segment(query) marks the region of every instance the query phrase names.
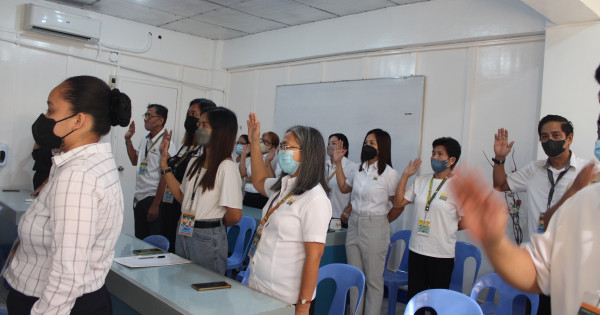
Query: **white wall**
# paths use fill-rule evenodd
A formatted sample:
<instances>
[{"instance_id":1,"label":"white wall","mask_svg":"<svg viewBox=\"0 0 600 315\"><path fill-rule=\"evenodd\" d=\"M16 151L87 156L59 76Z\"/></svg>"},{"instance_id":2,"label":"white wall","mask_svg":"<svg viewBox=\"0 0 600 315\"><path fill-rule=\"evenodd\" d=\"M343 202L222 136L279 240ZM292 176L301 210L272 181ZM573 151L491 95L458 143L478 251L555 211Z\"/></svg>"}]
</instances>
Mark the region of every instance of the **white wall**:
<instances>
[{"instance_id":1,"label":"white wall","mask_svg":"<svg viewBox=\"0 0 600 315\"><path fill-rule=\"evenodd\" d=\"M597 138L596 129L596 123L600 109L598 102L598 92L600 88L594 78L594 72L600 63L600 22L593 23L553 27L547 29L545 52L541 111L541 116L552 113L562 115L573 122L575 129L574 142L571 149L578 155L588 159L595 159L593 152L594 142ZM540 158L545 157L541 147L537 152Z\"/></svg>"}]
</instances>

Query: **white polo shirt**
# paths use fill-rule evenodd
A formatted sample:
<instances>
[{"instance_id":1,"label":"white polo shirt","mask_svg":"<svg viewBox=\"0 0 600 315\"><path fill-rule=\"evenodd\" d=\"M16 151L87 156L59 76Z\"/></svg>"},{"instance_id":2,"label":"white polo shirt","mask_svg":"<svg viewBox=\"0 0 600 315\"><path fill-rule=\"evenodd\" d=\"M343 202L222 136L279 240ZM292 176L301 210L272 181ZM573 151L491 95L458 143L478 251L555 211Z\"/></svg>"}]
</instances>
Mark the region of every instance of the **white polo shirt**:
<instances>
[{"instance_id":1,"label":"white polo shirt","mask_svg":"<svg viewBox=\"0 0 600 315\"><path fill-rule=\"evenodd\" d=\"M346 177L346 184L350 185L353 189L351 195L352 211L361 216L370 215L387 215L391 208L389 197L394 196L400 177L397 171L387 164L384 171L380 176L378 173L377 161L368 167L365 161L362 171L357 171L353 177Z\"/></svg>"},{"instance_id":2,"label":"white polo shirt","mask_svg":"<svg viewBox=\"0 0 600 315\"><path fill-rule=\"evenodd\" d=\"M463 213L459 209L450 188L452 177L448 178L431 202L427 218L431 220L429 236L421 235L417 233L418 220L425 218L425 210L430 183L433 175L418 176L415 180L406 190L404 198L414 204L414 211L416 211L413 221L409 223L412 231L409 245L409 249L414 252L425 256L441 258L451 258L455 257L456 232L458 231L458 223ZM434 178L432 185L431 195L433 195L443 180Z\"/></svg>"},{"instance_id":3,"label":"white polo shirt","mask_svg":"<svg viewBox=\"0 0 600 315\"><path fill-rule=\"evenodd\" d=\"M328 179L328 185L331 190L329 195L332 207L332 218L340 218L342 213L349 203L351 195L351 193L347 193L345 194L341 192L337 183L336 172L336 167L335 163L331 163L330 158L326 162L326 175ZM346 177L354 177L354 175L358 170L358 165L345 157L343 157L341 162L343 171Z\"/></svg>"},{"instance_id":4,"label":"white polo shirt","mask_svg":"<svg viewBox=\"0 0 600 315\"><path fill-rule=\"evenodd\" d=\"M261 239L251 262L249 281L249 286L271 296L279 299L287 303L294 304L298 301L301 284L303 267L306 256L304 242L310 242L325 243L331 214L331 205L325 192L321 185L316 186L300 195L292 196L271 215L263 230ZM269 200L263 210L262 217L266 214L271 204L275 205L291 191L297 178L288 175L282 178L281 194L270 189L277 179L271 177L265 181L265 187ZM314 300L316 292L316 287L312 296Z\"/></svg>"},{"instance_id":5,"label":"white polo shirt","mask_svg":"<svg viewBox=\"0 0 600 315\"><path fill-rule=\"evenodd\" d=\"M275 173L275 178L278 178L281 173L281 169L278 167L277 158L276 156L271 162L271 165ZM246 175L247 177L251 177L251 158L248 156L245 161L246 168L247 172ZM259 193L251 182L249 182L248 185L245 185L244 188L246 192L255 193ZM264 162L267 154L264 154L262 157Z\"/></svg>"},{"instance_id":6,"label":"white polo shirt","mask_svg":"<svg viewBox=\"0 0 600 315\"><path fill-rule=\"evenodd\" d=\"M138 155L136 173L136 181L135 194L134 196L138 201L150 196L155 196L161 174L160 163L160 152L159 150L162 139L162 135L166 129L163 128L154 138L150 139L149 134L142 138L139 146L136 150ZM148 162L147 169L143 175L139 173L140 164L145 160ZM169 154L172 156L176 154L177 150L171 139L169 150ZM145 156L146 149L148 149L148 157Z\"/></svg>"},{"instance_id":7,"label":"white polo shirt","mask_svg":"<svg viewBox=\"0 0 600 315\"><path fill-rule=\"evenodd\" d=\"M180 188L183 193L182 212L186 212L194 214L196 220L204 220L219 219L223 218L226 212L225 207L240 209L242 208L242 193L240 188L242 183L236 163L231 160L225 160L221 162L217 171L214 188L211 190L201 191L204 189L200 185L200 181L206 173L207 169L201 167L199 172L189 180L187 174L197 157L193 157L188 164L185 175ZM192 196L195 189L196 192L192 203Z\"/></svg>"},{"instance_id":8,"label":"white polo shirt","mask_svg":"<svg viewBox=\"0 0 600 315\"><path fill-rule=\"evenodd\" d=\"M600 184L596 183L585 188L566 201L554 215L545 233L533 235L530 243L524 243L523 247L528 250L533 260L537 274L537 282L542 292L552 296L551 306L553 314L577 314L585 293L600 290L600 230L598 225L600 221Z\"/></svg>"},{"instance_id":9,"label":"white polo shirt","mask_svg":"<svg viewBox=\"0 0 600 315\"><path fill-rule=\"evenodd\" d=\"M548 168L552 173L556 184L551 203L552 207L564 194L567 189L575 178L578 172L590 161L578 157L571 151L570 167L563 177L556 183L558 176L565 169L557 170L551 167L547 159L542 160L532 161L523 168L514 173L507 174L507 182L510 188L514 192L527 192L528 196L528 222L527 226L530 236L537 233L539 218L541 212L546 212L548 199L551 187L547 172Z\"/></svg>"}]
</instances>

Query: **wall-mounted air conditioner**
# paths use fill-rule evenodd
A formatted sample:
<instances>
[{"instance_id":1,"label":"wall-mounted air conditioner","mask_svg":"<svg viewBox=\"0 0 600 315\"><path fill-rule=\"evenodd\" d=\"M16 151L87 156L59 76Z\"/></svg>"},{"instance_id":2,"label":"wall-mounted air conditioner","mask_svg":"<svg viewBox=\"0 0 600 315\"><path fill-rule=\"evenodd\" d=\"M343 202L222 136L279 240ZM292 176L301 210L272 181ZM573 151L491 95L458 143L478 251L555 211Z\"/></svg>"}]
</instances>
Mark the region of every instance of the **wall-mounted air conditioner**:
<instances>
[{"instance_id":1,"label":"wall-mounted air conditioner","mask_svg":"<svg viewBox=\"0 0 600 315\"><path fill-rule=\"evenodd\" d=\"M25 10L23 28L29 30L66 38L95 43L99 42L101 27L101 21L56 10L42 7L32 4L25 4Z\"/></svg>"}]
</instances>

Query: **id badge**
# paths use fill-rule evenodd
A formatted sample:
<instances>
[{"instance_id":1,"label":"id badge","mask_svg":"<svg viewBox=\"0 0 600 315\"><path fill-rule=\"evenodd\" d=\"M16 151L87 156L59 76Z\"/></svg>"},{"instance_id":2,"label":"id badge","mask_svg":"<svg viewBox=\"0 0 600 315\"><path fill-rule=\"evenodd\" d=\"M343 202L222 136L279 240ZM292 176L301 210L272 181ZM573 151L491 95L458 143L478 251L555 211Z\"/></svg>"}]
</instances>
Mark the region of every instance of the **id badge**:
<instances>
[{"instance_id":1,"label":"id badge","mask_svg":"<svg viewBox=\"0 0 600 315\"><path fill-rule=\"evenodd\" d=\"M537 232L540 233L544 233L544 219L545 213L540 213L539 220L538 218L538 223Z\"/></svg>"},{"instance_id":2,"label":"id badge","mask_svg":"<svg viewBox=\"0 0 600 315\"><path fill-rule=\"evenodd\" d=\"M417 229L417 234L419 235L428 236L430 235L431 219L423 218L424 219L419 219Z\"/></svg>"},{"instance_id":3,"label":"id badge","mask_svg":"<svg viewBox=\"0 0 600 315\"><path fill-rule=\"evenodd\" d=\"M165 193L164 193L162 201L166 203L168 203L172 204L174 199L174 197L170 191L168 187L165 187Z\"/></svg>"},{"instance_id":4,"label":"id badge","mask_svg":"<svg viewBox=\"0 0 600 315\"><path fill-rule=\"evenodd\" d=\"M580 315L600 315L600 289L599 291L591 292L589 291L584 293L583 301L577 314Z\"/></svg>"},{"instance_id":5,"label":"id badge","mask_svg":"<svg viewBox=\"0 0 600 315\"><path fill-rule=\"evenodd\" d=\"M193 234L194 225L195 221L195 216L194 214L186 213L182 213L178 234L185 236L192 236Z\"/></svg>"},{"instance_id":6,"label":"id badge","mask_svg":"<svg viewBox=\"0 0 600 315\"><path fill-rule=\"evenodd\" d=\"M138 171L139 174L146 174L147 172L148 165L148 161L144 160L145 161L141 161Z\"/></svg>"}]
</instances>

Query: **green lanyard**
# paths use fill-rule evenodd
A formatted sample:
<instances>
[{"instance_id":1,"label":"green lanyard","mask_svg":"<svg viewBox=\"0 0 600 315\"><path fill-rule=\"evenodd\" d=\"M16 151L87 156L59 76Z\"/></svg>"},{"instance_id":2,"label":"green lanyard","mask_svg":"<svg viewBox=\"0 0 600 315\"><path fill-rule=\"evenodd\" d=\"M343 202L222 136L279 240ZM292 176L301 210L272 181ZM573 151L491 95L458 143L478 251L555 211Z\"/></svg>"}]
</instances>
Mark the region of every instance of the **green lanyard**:
<instances>
[{"instance_id":1,"label":"green lanyard","mask_svg":"<svg viewBox=\"0 0 600 315\"><path fill-rule=\"evenodd\" d=\"M428 212L432 201L433 201L437 194L448 178L448 174L442 181L437 188L433 195L433 197L431 194L434 176L433 175L430 181L428 193L426 206L425 209L426 215Z\"/></svg>"}]
</instances>

